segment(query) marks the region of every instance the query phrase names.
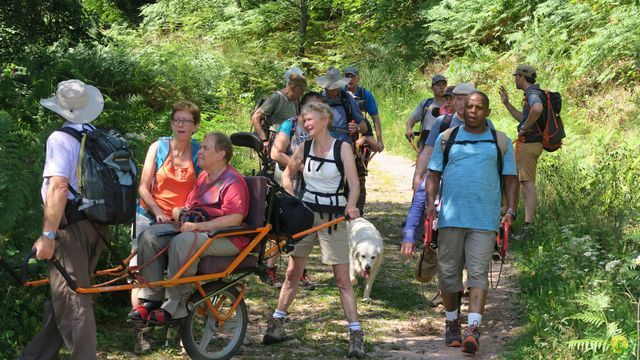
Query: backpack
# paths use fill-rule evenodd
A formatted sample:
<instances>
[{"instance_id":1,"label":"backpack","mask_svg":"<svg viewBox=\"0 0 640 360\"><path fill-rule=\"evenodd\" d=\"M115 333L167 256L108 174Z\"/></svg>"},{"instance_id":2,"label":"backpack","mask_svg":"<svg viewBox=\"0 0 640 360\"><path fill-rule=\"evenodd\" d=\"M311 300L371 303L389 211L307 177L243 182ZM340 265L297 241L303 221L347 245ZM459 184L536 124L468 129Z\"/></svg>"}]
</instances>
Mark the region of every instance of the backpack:
<instances>
[{"instance_id":1,"label":"backpack","mask_svg":"<svg viewBox=\"0 0 640 360\"><path fill-rule=\"evenodd\" d=\"M137 169L127 142L117 132L98 129L89 132L86 128L81 131L68 127L64 127L56 130L70 135L80 142L80 153L78 167L78 192L69 185L69 190L75 198L69 201L90 220L102 224L114 225L121 224L130 224L136 215L136 198L137 188L136 181Z\"/></svg>"},{"instance_id":2,"label":"backpack","mask_svg":"<svg viewBox=\"0 0 640 360\"><path fill-rule=\"evenodd\" d=\"M312 140L307 140L304 144L303 166L307 166L306 163L307 158L311 158L313 160L317 160L321 162L318 168L326 162L335 164L340 174L340 179L338 187L334 193L325 193L309 192L317 197L336 197L336 205L322 205L318 203L309 206L312 210L329 214L329 220L332 220L334 214L338 215L341 209L337 204L339 204L338 197L342 195L347 197L349 192L348 185L345 180L344 167L341 156L341 148L343 141L339 140L335 140L333 147L334 160L331 160L317 157L310 155ZM303 176L301 186L300 197L307 191Z\"/></svg>"},{"instance_id":3,"label":"backpack","mask_svg":"<svg viewBox=\"0 0 640 360\"><path fill-rule=\"evenodd\" d=\"M273 124L273 115L279 112L282 106L282 102L280 102L278 107L271 113L273 114L268 116L264 113L261 119L261 127L265 134L269 135L270 128ZM277 94L284 97L284 94L278 90L267 96L261 98L256 101L254 108L251 114L253 116L266 101L269 98L275 94Z\"/></svg>"},{"instance_id":4,"label":"backpack","mask_svg":"<svg viewBox=\"0 0 640 360\"><path fill-rule=\"evenodd\" d=\"M344 132L348 131L346 125L355 120L350 100L350 96L346 90L342 89L340 91L340 99L330 99L325 97L327 105L333 107L342 106L344 110L346 117L346 123L344 127L330 126L332 131Z\"/></svg>"},{"instance_id":5,"label":"backpack","mask_svg":"<svg viewBox=\"0 0 640 360\"><path fill-rule=\"evenodd\" d=\"M156 152L155 165L155 171L156 173L163 165L169 155L170 141L173 137L160 137L158 140L158 147ZM201 169L197 166L197 154L199 149L199 145L193 138L191 142L192 148L192 160L194 167L196 178L199 174Z\"/></svg>"},{"instance_id":6,"label":"backpack","mask_svg":"<svg viewBox=\"0 0 640 360\"><path fill-rule=\"evenodd\" d=\"M455 141L460 128L459 126L449 129L448 129L442 133L441 144L443 151L443 163L442 174L448 162L451 147L455 144L463 145L468 144L475 144L483 142L488 142L496 144L497 160L497 168L502 188L503 158L507 150L507 137L503 132L499 132L494 129L490 128L490 130L493 140L473 140Z\"/></svg>"},{"instance_id":7,"label":"backpack","mask_svg":"<svg viewBox=\"0 0 640 360\"><path fill-rule=\"evenodd\" d=\"M358 86L354 95L354 97L356 101L361 112L364 114L365 118L367 113L366 110L365 88Z\"/></svg>"},{"instance_id":8,"label":"backpack","mask_svg":"<svg viewBox=\"0 0 640 360\"><path fill-rule=\"evenodd\" d=\"M429 107L434 103L435 99L433 98L428 98L423 105L421 113L421 116L419 120L420 126L420 130L422 130L424 119L427 113Z\"/></svg>"},{"instance_id":9,"label":"backpack","mask_svg":"<svg viewBox=\"0 0 640 360\"><path fill-rule=\"evenodd\" d=\"M292 238L293 235L309 229L313 227L315 217L312 210L298 198L289 194L285 191L279 191L274 197L274 211L271 212L270 222L272 226L272 232L278 235L285 234L289 243L295 243L303 239L304 236L297 239Z\"/></svg>"},{"instance_id":10,"label":"backpack","mask_svg":"<svg viewBox=\"0 0 640 360\"><path fill-rule=\"evenodd\" d=\"M562 106L562 98L560 93L542 90L533 88L531 91L537 91L543 94L546 102L543 100L543 111L540 117L536 123L538 130L542 135L543 149L549 152L553 152L561 148L562 144L562 139L566 137L563 123L560 114ZM527 107L529 107L528 103L526 103L526 94L525 97L525 102Z\"/></svg>"}]
</instances>

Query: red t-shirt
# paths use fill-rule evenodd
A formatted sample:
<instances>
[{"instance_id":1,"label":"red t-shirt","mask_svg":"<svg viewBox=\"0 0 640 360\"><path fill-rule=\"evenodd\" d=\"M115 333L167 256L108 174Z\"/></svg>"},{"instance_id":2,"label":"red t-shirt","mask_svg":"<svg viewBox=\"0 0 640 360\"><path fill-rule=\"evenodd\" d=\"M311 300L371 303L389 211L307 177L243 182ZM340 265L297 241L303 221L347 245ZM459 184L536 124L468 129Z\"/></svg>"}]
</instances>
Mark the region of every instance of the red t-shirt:
<instances>
[{"instance_id":1,"label":"red t-shirt","mask_svg":"<svg viewBox=\"0 0 640 360\"><path fill-rule=\"evenodd\" d=\"M211 219L226 215L239 214L243 215L243 220L247 217L249 210L250 199L248 187L242 175L228 165L225 171L218 178L207 184L207 172L203 170L198 177L193 188L189 194L185 206L189 210L195 208L200 208L205 210ZM232 243L240 250L247 246L251 240L245 236L237 236L231 238Z\"/></svg>"}]
</instances>

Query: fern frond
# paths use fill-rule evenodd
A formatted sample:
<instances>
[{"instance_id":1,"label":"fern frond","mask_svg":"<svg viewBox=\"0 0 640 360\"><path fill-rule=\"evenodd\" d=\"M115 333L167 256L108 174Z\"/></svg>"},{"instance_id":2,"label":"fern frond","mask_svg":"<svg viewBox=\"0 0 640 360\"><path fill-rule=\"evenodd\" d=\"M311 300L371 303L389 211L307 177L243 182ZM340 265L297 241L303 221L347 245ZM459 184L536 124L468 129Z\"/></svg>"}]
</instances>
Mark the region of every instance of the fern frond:
<instances>
[{"instance_id":1,"label":"fern frond","mask_svg":"<svg viewBox=\"0 0 640 360\"><path fill-rule=\"evenodd\" d=\"M575 350L584 351L599 352L603 352L607 351L609 346L609 342L607 339L597 338L589 338L585 339L571 340L567 343L570 348Z\"/></svg>"},{"instance_id":2,"label":"fern frond","mask_svg":"<svg viewBox=\"0 0 640 360\"><path fill-rule=\"evenodd\" d=\"M606 324L607 320L604 315L600 312L582 312L584 313L579 313L572 316L567 319L579 320L586 323L594 326L599 327Z\"/></svg>"}]
</instances>

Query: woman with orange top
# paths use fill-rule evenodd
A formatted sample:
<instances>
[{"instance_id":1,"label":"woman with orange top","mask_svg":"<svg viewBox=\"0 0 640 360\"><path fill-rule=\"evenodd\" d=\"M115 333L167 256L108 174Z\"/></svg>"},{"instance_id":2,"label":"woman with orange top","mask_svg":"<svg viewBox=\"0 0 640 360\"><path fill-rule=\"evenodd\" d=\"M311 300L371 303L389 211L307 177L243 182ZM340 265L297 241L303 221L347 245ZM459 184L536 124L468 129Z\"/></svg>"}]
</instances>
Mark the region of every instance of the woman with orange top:
<instances>
[{"instance_id":1,"label":"woman with orange top","mask_svg":"<svg viewBox=\"0 0 640 360\"><path fill-rule=\"evenodd\" d=\"M134 231L132 231L132 251L137 249L139 235L152 224L168 222L176 220L172 218L172 209L176 207L183 207L199 173L199 169L196 163L199 144L191 137L197 130L200 120L200 109L194 104L187 101L179 101L173 105L171 125L173 132L173 137L163 137L149 146L144 164L138 189L140 198L140 203L138 207ZM134 352L139 353L146 351L149 344L142 339L142 333L136 332ZM138 289L133 289L131 295L132 308L136 308L139 304L138 297ZM138 265L135 257L130 261L130 266Z\"/></svg>"}]
</instances>

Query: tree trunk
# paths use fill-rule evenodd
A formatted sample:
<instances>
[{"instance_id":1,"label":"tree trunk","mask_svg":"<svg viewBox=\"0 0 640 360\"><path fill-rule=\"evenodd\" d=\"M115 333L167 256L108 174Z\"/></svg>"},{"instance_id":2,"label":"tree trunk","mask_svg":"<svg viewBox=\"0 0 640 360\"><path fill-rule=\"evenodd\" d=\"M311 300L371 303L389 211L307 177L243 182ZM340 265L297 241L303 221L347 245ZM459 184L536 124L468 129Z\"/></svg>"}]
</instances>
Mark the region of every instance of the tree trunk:
<instances>
[{"instance_id":1,"label":"tree trunk","mask_svg":"<svg viewBox=\"0 0 640 360\"><path fill-rule=\"evenodd\" d=\"M308 13L307 0L300 0L300 12L299 35L299 41L298 56L303 57L305 52L306 37L307 33L308 20Z\"/></svg>"}]
</instances>

